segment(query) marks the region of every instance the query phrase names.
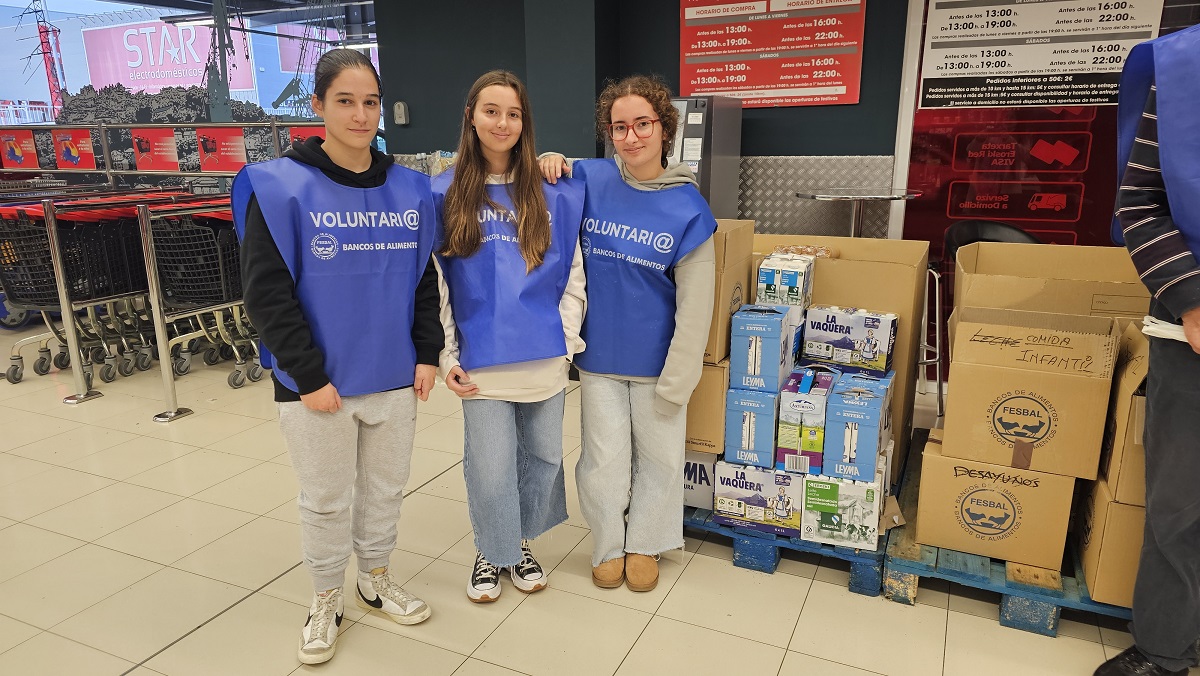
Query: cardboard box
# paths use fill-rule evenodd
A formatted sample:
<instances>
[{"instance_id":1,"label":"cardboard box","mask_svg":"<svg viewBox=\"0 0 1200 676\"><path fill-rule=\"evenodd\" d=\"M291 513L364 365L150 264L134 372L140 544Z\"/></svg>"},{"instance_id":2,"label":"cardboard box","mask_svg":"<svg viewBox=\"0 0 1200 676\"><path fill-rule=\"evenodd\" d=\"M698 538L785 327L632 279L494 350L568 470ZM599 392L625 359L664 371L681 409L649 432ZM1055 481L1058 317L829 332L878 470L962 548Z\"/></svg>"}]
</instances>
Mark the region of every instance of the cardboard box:
<instances>
[{"instance_id":1,"label":"cardboard box","mask_svg":"<svg viewBox=\"0 0 1200 676\"><path fill-rule=\"evenodd\" d=\"M780 392L779 415L776 448L776 470L802 473L818 473L822 472L827 399L840 374L834 370L822 367L794 371Z\"/></svg>"},{"instance_id":2,"label":"cardboard box","mask_svg":"<svg viewBox=\"0 0 1200 676\"><path fill-rule=\"evenodd\" d=\"M698 508L712 510L714 503L714 489L716 456L708 453L685 451L684 476L684 505Z\"/></svg>"},{"instance_id":3,"label":"cardboard box","mask_svg":"<svg viewBox=\"0 0 1200 676\"><path fill-rule=\"evenodd\" d=\"M869 307L877 311L895 313L900 321L895 343L893 368L896 372L892 409L892 427L897 444L890 482L898 481L911 438L911 417L915 394L917 350L925 333L920 321L925 295L929 245L925 241L812 236L806 235L775 235L755 234L754 246L756 255L764 255L773 251L776 246L803 245L827 246L838 251L838 258L817 258L814 270L813 303L846 307Z\"/></svg>"},{"instance_id":4,"label":"cardboard box","mask_svg":"<svg viewBox=\"0 0 1200 676\"><path fill-rule=\"evenodd\" d=\"M846 372L864 373L882 377L891 371L898 316L892 313L876 313L860 309L821 305L814 305L807 310L801 336L797 346L801 365L808 366L813 364L828 365Z\"/></svg>"},{"instance_id":5,"label":"cardboard box","mask_svg":"<svg viewBox=\"0 0 1200 676\"><path fill-rule=\"evenodd\" d=\"M715 252L716 278L713 314L704 353L704 362L710 364L719 363L729 355L730 341L730 324L733 314L745 304L752 301L754 294L754 267L753 252L754 220L717 219L718 227L713 237Z\"/></svg>"},{"instance_id":6,"label":"cardboard box","mask_svg":"<svg viewBox=\"0 0 1200 676\"><path fill-rule=\"evenodd\" d=\"M787 306L745 305L734 315L731 328L730 387L738 389L778 393L795 366L794 342L796 333L804 315L804 308Z\"/></svg>"},{"instance_id":7,"label":"cardboard box","mask_svg":"<svg viewBox=\"0 0 1200 676\"><path fill-rule=\"evenodd\" d=\"M782 305L807 307L810 303L813 278L814 256L791 254L771 254L758 264L755 303L765 305Z\"/></svg>"},{"instance_id":8,"label":"cardboard box","mask_svg":"<svg viewBox=\"0 0 1200 676\"><path fill-rule=\"evenodd\" d=\"M990 307L1083 315L1140 318L1149 312L1149 293L1139 278L1128 253L1123 247L1053 246L1046 245L982 242L962 247L957 251L954 285L954 307Z\"/></svg>"},{"instance_id":9,"label":"cardboard box","mask_svg":"<svg viewBox=\"0 0 1200 676\"><path fill-rule=\"evenodd\" d=\"M1075 478L967 460L950 456L942 442L941 430L932 430L924 450L915 540L919 543L1055 570L1061 568Z\"/></svg>"},{"instance_id":10,"label":"cardboard box","mask_svg":"<svg viewBox=\"0 0 1200 676\"><path fill-rule=\"evenodd\" d=\"M1138 571L1146 517L1144 507L1122 504L1116 501L1107 482L1099 479L1094 485L1085 508L1080 511L1079 537L1085 579L1090 597L1099 602L1131 608L1136 575Z\"/></svg>"},{"instance_id":11,"label":"cardboard box","mask_svg":"<svg viewBox=\"0 0 1200 676\"><path fill-rule=\"evenodd\" d=\"M705 364L702 368L701 378L688 403L685 439L685 450L719 455L724 453L725 441L725 423L726 399L729 386L729 363L727 359L716 365Z\"/></svg>"},{"instance_id":12,"label":"cardboard box","mask_svg":"<svg viewBox=\"0 0 1200 676\"><path fill-rule=\"evenodd\" d=\"M725 449L725 461L772 469L774 463L776 425L777 427L778 394L730 389L727 395Z\"/></svg>"},{"instance_id":13,"label":"cardboard box","mask_svg":"<svg viewBox=\"0 0 1200 676\"><path fill-rule=\"evenodd\" d=\"M738 527L745 527L784 537L799 537L801 526L801 508L803 496L804 477L770 469L750 467L718 461L716 465L717 483L715 489L714 520L721 524Z\"/></svg>"},{"instance_id":14,"label":"cardboard box","mask_svg":"<svg viewBox=\"0 0 1200 676\"><path fill-rule=\"evenodd\" d=\"M1116 501L1128 505L1145 506L1145 449L1143 444L1145 424L1145 382L1149 364L1149 342L1136 322L1126 326L1121 338L1102 450L1101 468Z\"/></svg>"},{"instance_id":15,"label":"cardboard box","mask_svg":"<svg viewBox=\"0 0 1200 676\"><path fill-rule=\"evenodd\" d=\"M1110 318L967 307L956 310L957 324L945 420L946 455L985 462L1088 479L1096 478L1119 336L1117 323Z\"/></svg>"},{"instance_id":16,"label":"cardboard box","mask_svg":"<svg viewBox=\"0 0 1200 676\"><path fill-rule=\"evenodd\" d=\"M879 547L879 524L886 492L886 458L879 457L874 478L871 482L856 481L816 475L805 476L801 520L801 540L872 551Z\"/></svg>"},{"instance_id":17,"label":"cardboard box","mask_svg":"<svg viewBox=\"0 0 1200 676\"><path fill-rule=\"evenodd\" d=\"M884 451L892 438L891 419L888 414L892 397L893 374L883 379L863 374L844 374L833 387L827 403L823 463L822 474L859 481L873 481L878 456Z\"/></svg>"}]
</instances>

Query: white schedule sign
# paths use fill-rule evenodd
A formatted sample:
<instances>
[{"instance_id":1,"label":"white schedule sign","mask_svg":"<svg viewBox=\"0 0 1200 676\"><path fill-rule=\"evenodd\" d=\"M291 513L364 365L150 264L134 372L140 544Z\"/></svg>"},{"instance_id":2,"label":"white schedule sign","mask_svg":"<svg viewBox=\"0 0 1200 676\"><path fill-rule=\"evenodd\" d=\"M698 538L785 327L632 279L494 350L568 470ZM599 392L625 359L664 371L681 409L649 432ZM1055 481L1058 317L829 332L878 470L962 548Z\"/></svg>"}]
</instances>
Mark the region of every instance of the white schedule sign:
<instances>
[{"instance_id":1,"label":"white schedule sign","mask_svg":"<svg viewBox=\"0 0 1200 676\"><path fill-rule=\"evenodd\" d=\"M1157 37L1165 0L929 0L922 66L921 108L1115 105L1123 61L1135 44Z\"/></svg>"}]
</instances>

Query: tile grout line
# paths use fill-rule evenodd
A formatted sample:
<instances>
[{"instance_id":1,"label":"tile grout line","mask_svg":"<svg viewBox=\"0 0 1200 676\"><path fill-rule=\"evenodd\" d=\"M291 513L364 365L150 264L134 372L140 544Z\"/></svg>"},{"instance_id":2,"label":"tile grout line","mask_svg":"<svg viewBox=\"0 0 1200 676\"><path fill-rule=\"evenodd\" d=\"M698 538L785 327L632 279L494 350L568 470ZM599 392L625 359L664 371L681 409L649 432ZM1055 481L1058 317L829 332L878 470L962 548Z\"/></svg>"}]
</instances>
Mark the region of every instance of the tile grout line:
<instances>
[{"instance_id":1,"label":"tile grout line","mask_svg":"<svg viewBox=\"0 0 1200 676\"><path fill-rule=\"evenodd\" d=\"M299 566L303 565L302 561L292 566L256 589L250 592L198 626L194 628L136 664L120 676L126 676L140 667L145 666L147 662L169 649L202 628L250 598L259 593L268 586L286 575Z\"/></svg>"}]
</instances>

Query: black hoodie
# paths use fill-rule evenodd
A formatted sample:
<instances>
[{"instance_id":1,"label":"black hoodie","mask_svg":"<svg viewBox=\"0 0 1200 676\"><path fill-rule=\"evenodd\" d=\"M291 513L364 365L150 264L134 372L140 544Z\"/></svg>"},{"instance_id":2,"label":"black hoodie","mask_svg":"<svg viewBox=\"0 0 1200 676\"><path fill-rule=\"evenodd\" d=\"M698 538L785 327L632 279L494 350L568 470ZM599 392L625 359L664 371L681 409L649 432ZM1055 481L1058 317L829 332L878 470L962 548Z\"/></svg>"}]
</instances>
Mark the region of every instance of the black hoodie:
<instances>
[{"instance_id":1,"label":"black hoodie","mask_svg":"<svg viewBox=\"0 0 1200 676\"><path fill-rule=\"evenodd\" d=\"M294 282L268 228L256 198L252 195L247 208L245 234L242 242L241 255L245 307L263 343L272 354L276 363L294 379L302 395L314 392L330 382L324 368L324 356L313 341L311 330L295 294ZM436 270L431 257L417 287L414 300L415 313L411 336L416 348L417 363L437 366L439 354L444 346L444 335L439 315L440 303ZM320 169L330 179L344 186L367 188L378 187L385 183L387 170L394 162L393 156L371 149L372 164L365 172L355 173L335 164L324 151L321 137L311 137L303 142L296 141L283 156ZM275 380L275 401L298 401L300 396ZM358 327L346 327L346 331L355 331Z\"/></svg>"}]
</instances>

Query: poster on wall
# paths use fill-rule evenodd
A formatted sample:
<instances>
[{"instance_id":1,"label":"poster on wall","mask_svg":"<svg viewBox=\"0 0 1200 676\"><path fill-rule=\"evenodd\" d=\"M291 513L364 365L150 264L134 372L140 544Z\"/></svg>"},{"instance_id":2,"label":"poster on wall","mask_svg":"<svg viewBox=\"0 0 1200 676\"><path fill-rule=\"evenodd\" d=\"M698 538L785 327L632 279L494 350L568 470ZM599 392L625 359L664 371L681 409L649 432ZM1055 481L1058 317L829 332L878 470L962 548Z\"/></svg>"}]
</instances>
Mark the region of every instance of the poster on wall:
<instances>
[{"instance_id":1,"label":"poster on wall","mask_svg":"<svg viewBox=\"0 0 1200 676\"><path fill-rule=\"evenodd\" d=\"M859 103L865 12L865 0L766 0L747 2L712 0L681 0L680 31L680 95L717 95L741 98L743 108L851 104Z\"/></svg>"},{"instance_id":2,"label":"poster on wall","mask_svg":"<svg viewBox=\"0 0 1200 676\"><path fill-rule=\"evenodd\" d=\"M288 144L298 141L302 142L309 137L314 136L320 136L323 140L326 136L325 126L322 125L318 126L293 126L288 129Z\"/></svg>"},{"instance_id":3,"label":"poster on wall","mask_svg":"<svg viewBox=\"0 0 1200 676\"><path fill-rule=\"evenodd\" d=\"M82 29L83 45L91 84L98 90L105 86L120 83L133 92L157 93L164 87L188 87L201 85L204 79L212 35L211 26L168 24L158 20L137 23ZM243 40L233 39L233 52L228 59L231 90L255 90L253 63Z\"/></svg>"},{"instance_id":4,"label":"poster on wall","mask_svg":"<svg viewBox=\"0 0 1200 676\"><path fill-rule=\"evenodd\" d=\"M6 130L0 133L0 144L2 144L2 156L0 156L0 166L8 169L25 168L38 168L39 164L33 134L31 130Z\"/></svg>"},{"instance_id":5,"label":"poster on wall","mask_svg":"<svg viewBox=\"0 0 1200 676\"><path fill-rule=\"evenodd\" d=\"M1026 106L1074 106L1115 105L1123 62L1133 45L1157 37L1165 0L985 0L977 1L931 0L928 6L921 74L920 108Z\"/></svg>"},{"instance_id":6,"label":"poster on wall","mask_svg":"<svg viewBox=\"0 0 1200 676\"><path fill-rule=\"evenodd\" d=\"M243 129L230 127L200 127L195 130L199 152L200 171L219 172L238 172L247 162L246 142Z\"/></svg>"},{"instance_id":7,"label":"poster on wall","mask_svg":"<svg viewBox=\"0 0 1200 676\"><path fill-rule=\"evenodd\" d=\"M138 129L134 128L132 132L132 141L134 149L136 170L161 171L179 171L178 147L176 143L174 130L169 128L148 128Z\"/></svg>"},{"instance_id":8,"label":"poster on wall","mask_svg":"<svg viewBox=\"0 0 1200 676\"><path fill-rule=\"evenodd\" d=\"M64 170L93 170L97 168L90 130L86 129L57 129L52 132L52 139L57 168Z\"/></svg>"}]
</instances>

